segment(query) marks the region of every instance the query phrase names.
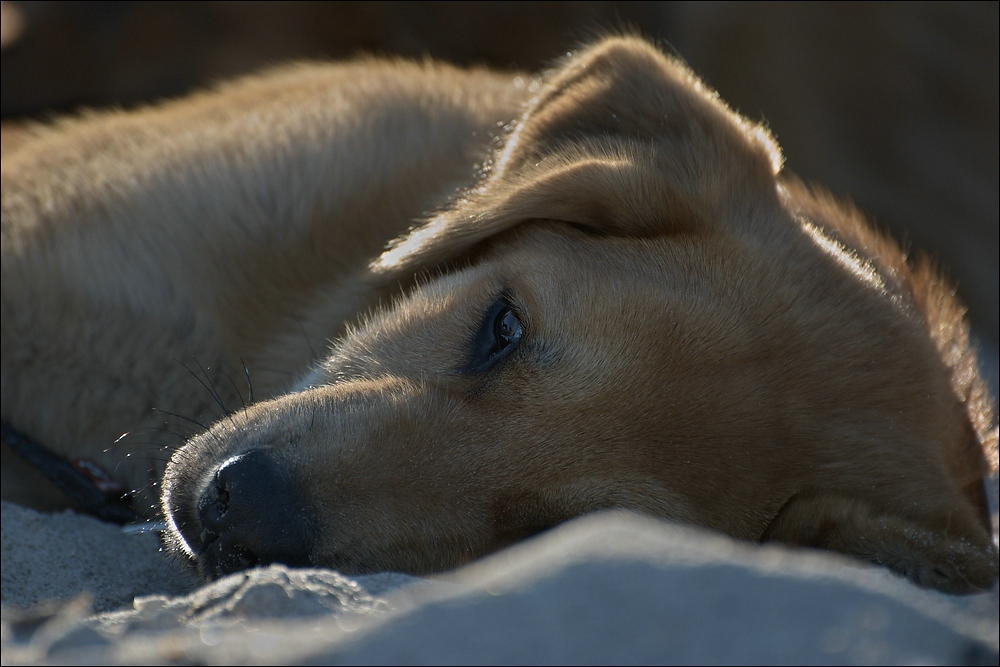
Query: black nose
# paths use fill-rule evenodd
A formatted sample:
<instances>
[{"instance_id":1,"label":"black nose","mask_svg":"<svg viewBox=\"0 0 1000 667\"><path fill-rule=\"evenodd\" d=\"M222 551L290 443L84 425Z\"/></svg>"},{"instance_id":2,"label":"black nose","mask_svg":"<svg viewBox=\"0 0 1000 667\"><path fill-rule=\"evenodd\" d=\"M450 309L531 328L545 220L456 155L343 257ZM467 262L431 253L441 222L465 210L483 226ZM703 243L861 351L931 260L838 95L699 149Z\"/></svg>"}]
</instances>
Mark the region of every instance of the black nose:
<instances>
[{"instance_id":1,"label":"black nose","mask_svg":"<svg viewBox=\"0 0 1000 667\"><path fill-rule=\"evenodd\" d=\"M198 502L198 515L202 525L200 558L204 561L206 573L218 576L257 565L276 562L293 566L308 565L311 548L308 513L294 491L289 478L264 450L254 450L226 461L217 469Z\"/></svg>"}]
</instances>

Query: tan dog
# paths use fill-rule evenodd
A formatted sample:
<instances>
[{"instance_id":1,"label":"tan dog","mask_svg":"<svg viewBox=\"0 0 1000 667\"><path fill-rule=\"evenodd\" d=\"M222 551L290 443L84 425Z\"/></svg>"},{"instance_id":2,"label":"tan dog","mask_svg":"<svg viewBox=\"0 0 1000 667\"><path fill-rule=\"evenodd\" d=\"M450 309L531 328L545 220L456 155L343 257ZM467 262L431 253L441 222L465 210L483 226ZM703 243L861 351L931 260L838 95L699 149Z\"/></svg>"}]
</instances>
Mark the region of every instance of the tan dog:
<instances>
[{"instance_id":1,"label":"tan dog","mask_svg":"<svg viewBox=\"0 0 1000 667\"><path fill-rule=\"evenodd\" d=\"M955 592L985 588L998 576L981 479L997 466L997 433L959 306L947 284L922 260L909 265L898 247L869 228L859 214L781 174L781 155L766 131L731 112L684 67L638 39L612 38L584 50L543 79L380 61L289 68L161 107L61 123L25 143L3 161L3 420L61 453L97 453L157 408L206 424L211 391L230 412L171 456L161 497L171 545L210 577L263 561L325 565L353 573L387 569L424 572L449 568L576 515L602 507L625 507L716 529L747 540L776 540L831 548L887 565L923 584ZM239 408L239 391L224 371L242 357L251 371L258 403ZM27 499L24 470L4 452L4 496ZM139 486L150 465L126 460L117 473ZM429 210L444 207L380 255L381 248ZM162 447L166 436L152 430L141 438ZM317 359L312 343L336 341ZM123 453L114 447L102 460L117 464Z\"/></svg>"}]
</instances>

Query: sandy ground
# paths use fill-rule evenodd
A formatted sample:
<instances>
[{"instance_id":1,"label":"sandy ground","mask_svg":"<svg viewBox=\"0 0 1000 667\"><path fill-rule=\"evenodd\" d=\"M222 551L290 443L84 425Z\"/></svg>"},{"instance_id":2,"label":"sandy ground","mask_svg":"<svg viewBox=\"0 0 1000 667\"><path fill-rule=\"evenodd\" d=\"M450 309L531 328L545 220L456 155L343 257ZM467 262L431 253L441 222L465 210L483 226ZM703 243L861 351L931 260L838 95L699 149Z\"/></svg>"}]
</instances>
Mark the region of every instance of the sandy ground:
<instances>
[{"instance_id":1,"label":"sandy ground","mask_svg":"<svg viewBox=\"0 0 1000 667\"><path fill-rule=\"evenodd\" d=\"M47 515L6 503L2 507L2 656L4 664L81 663L355 663L359 664L496 663L699 663L740 662L843 664L998 664L998 591L961 597L922 590L884 570L829 553L740 543L716 534L620 512L585 516L445 576L423 579L393 573L350 579L328 570L272 567L236 574L203 587L162 554L154 534L128 535L116 527L70 513Z\"/></svg>"}]
</instances>

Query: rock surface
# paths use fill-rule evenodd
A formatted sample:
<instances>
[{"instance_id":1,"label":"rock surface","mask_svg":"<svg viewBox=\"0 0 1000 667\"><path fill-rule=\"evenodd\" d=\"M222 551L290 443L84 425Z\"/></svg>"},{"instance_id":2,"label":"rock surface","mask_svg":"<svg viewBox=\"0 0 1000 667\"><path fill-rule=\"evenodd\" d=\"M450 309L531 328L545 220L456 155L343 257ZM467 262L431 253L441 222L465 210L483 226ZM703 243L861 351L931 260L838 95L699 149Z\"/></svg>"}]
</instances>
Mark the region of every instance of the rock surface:
<instances>
[{"instance_id":1,"label":"rock surface","mask_svg":"<svg viewBox=\"0 0 1000 667\"><path fill-rule=\"evenodd\" d=\"M236 574L195 589L186 573L163 560L154 536L122 534L121 529L71 514L45 515L3 504L3 664L94 662L125 664L160 663L507 663L861 663L998 664L998 590L960 598L920 589L884 570L825 552L745 544L711 533L621 512L608 512L581 518L449 574L425 579L390 573L350 579L329 570L272 566ZM111 610L134 593L143 593L130 604Z\"/></svg>"}]
</instances>

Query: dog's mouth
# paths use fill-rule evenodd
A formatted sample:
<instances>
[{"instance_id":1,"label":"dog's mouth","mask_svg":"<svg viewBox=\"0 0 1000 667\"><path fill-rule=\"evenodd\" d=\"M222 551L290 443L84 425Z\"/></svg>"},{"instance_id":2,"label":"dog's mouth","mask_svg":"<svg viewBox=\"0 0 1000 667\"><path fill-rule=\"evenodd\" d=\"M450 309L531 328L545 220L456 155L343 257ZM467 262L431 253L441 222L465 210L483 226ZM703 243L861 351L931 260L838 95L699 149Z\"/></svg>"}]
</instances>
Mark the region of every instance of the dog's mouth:
<instances>
[{"instance_id":1,"label":"dog's mouth","mask_svg":"<svg viewBox=\"0 0 1000 667\"><path fill-rule=\"evenodd\" d=\"M256 449L227 459L213 469L199 485L179 485L171 478L164 488L164 510L167 520L166 544L170 550L183 554L203 578L210 580L247 568L274 563L296 566L312 565L313 528L308 509L281 468L265 450ZM183 486L194 491L182 492Z\"/></svg>"}]
</instances>

